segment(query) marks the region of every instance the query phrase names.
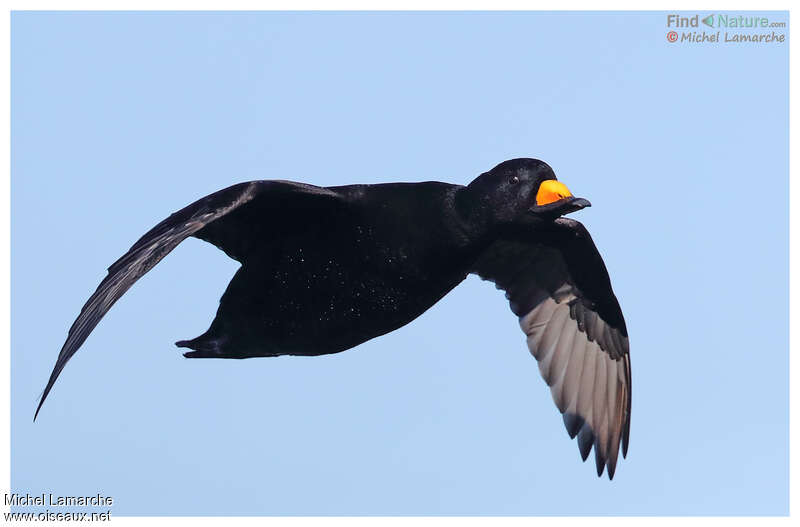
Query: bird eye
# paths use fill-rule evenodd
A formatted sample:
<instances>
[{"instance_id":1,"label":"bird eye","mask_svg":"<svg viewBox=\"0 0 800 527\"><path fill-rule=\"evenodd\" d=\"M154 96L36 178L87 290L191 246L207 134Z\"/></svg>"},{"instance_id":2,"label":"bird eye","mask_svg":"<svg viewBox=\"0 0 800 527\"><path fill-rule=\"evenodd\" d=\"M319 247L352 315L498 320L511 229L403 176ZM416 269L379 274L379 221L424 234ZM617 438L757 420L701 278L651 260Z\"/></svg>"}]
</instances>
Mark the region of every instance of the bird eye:
<instances>
[{"instance_id":1,"label":"bird eye","mask_svg":"<svg viewBox=\"0 0 800 527\"><path fill-rule=\"evenodd\" d=\"M512 176L509 181L511 184L515 184L519 183L519 178L516 176Z\"/></svg>"}]
</instances>

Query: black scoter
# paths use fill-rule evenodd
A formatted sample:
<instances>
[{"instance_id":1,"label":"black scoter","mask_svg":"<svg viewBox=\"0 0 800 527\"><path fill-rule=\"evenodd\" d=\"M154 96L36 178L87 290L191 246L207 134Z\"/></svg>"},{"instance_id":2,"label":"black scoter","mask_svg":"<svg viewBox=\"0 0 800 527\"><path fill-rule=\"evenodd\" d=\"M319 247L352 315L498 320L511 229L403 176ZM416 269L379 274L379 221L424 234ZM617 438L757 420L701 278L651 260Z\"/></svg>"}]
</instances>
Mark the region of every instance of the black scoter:
<instances>
[{"instance_id":1,"label":"black scoter","mask_svg":"<svg viewBox=\"0 0 800 527\"><path fill-rule=\"evenodd\" d=\"M176 212L147 232L114 264L73 323L39 403L34 419L61 371L112 305L141 277L189 235L212 243L241 264L222 296L217 313L208 330L196 338L176 342L188 358L239 358L338 353L405 325L426 311L472 272L504 290L563 419L584 460L594 445L598 477L606 466L609 478L613 478L620 446L626 456L630 429L631 375L627 329L603 261L586 229L578 222L561 216L591 205L586 199L574 197L546 163L533 158L506 160L465 186L434 181L322 187L282 180L262 180L237 184L204 197Z\"/></svg>"}]
</instances>

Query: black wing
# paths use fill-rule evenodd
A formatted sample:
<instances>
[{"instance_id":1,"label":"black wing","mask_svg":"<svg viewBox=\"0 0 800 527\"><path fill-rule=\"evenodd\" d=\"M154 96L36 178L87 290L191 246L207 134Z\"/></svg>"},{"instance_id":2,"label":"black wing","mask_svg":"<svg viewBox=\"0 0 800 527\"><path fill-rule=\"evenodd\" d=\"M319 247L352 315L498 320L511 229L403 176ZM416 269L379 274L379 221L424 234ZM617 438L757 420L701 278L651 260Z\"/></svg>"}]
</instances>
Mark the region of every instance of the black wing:
<instances>
[{"instance_id":1,"label":"black wing","mask_svg":"<svg viewBox=\"0 0 800 527\"><path fill-rule=\"evenodd\" d=\"M518 316L530 351L537 360L541 374L550 387L554 401L561 412L570 438L578 437L579 449L584 462L594 444L598 477L607 465L609 478L613 478L621 440L623 457L627 454L630 426L631 396L631 372L627 331L621 310L612 289L606 267L587 230L577 221L560 218L548 228L535 233L531 239L500 240L493 243L477 261L472 271L505 291L513 312Z\"/></svg>"},{"instance_id":2,"label":"black wing","mask_svg":"<svg viewBox=\"0 0 800 527\"><path fill-rule=\"evenodd\" d=\"M214 244L233 258L242 261L253 250L257 249L261 233L270 227L264 224L264 212L271 207L283 209L315 202L314 197L325 200L338 199L339 195L325 188L285 181L252 181L231 186L202 198L169 216L141 237L128 252L108 268L108 274L85 304L69 331L35 413L35 419L54 383L67 362L76 352L112 305L142 276L187 237L194 236Z\"/></svg>"}]
</instances>

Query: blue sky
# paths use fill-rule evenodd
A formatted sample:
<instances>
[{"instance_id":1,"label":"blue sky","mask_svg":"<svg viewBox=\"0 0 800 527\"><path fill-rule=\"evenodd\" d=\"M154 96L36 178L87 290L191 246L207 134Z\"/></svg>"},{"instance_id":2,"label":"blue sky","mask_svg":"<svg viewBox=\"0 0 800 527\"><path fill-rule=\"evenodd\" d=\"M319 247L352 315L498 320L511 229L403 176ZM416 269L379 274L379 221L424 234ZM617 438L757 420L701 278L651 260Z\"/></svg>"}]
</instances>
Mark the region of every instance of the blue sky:
<instances>
[{"instance_id":1,"label":"blue sky","mask_svg":"<svg viewBox=\"0 0 800 527\"><path fill-rule=\"evenodd\" d=\"M285 515L788 514L788 44L692 44L667 42L666 13L642 13L114 13L13 13L11 29L12 490L19 492L114 496L113 515ZM629 327L633 373L631 448L612 482L596 478L592 464L582 464L502 294L473 276L409 326L338 355L232 361L186 360L172 343L205 331L237 263L199 239L184 242L118 302L65 369L35 424L32 413L71 322L112 263L147 229L183 205L229 184L252 179L288 179L321 185L436 180L461 183L513 156L546 160L574 193L592 200L593 207L574 215L589 228L605 260ZM786 13L765 13L771 20L789 21Z\"/></svg>"}]
</instances>

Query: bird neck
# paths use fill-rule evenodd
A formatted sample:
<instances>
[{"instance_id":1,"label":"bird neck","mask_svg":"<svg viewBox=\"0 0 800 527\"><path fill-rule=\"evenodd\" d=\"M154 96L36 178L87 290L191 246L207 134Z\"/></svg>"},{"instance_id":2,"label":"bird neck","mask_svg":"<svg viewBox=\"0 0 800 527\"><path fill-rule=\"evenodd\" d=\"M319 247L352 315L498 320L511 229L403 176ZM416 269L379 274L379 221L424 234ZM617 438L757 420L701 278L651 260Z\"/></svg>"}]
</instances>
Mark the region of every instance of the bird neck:
<instances>
[{"instance_id":1,"label":"bird neck","mask_svg":"<svg viewBox=\"0 0 800 527\"><path fill-rule=\"evenodd\" d=\"M469 187L465 186L457 189L454 195L452 205L454 210L455 226L467 245L481 245L490 237L493 227L492 211L486 202L475 195Z\"/></svg>"}]
</instances>

